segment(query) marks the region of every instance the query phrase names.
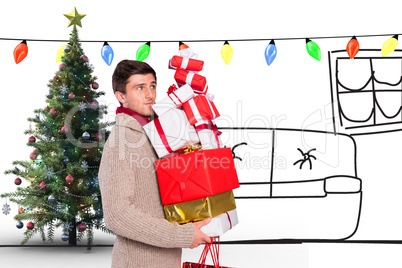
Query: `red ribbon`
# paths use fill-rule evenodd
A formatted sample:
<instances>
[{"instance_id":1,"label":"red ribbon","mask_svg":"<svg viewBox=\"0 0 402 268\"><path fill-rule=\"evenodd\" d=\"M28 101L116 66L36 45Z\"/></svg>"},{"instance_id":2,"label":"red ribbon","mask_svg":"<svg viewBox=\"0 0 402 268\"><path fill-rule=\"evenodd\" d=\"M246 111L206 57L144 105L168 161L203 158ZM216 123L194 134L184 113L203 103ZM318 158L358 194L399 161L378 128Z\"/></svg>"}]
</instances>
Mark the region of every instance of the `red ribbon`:
<instances>
[{"instance_id":1,"label":"red ribbon","mask_svg":"<svg viewBox=\"0 0 402 268\"><path fill-rule=\"evenodd\" d=\"M232 229L232 225L230 217L231 216L227 213L229 212L225 212L228 218L229 223L230 225L230 229Z\"/></svg>"},{"instance_id":2,"label":"red ribbon","mask_svg":"<svg viewBox=\"0 0 402 268\"><path fill-rule=\"evenodd\" d=\"M212 238L211 236L211 243L206 243L204 247L203 251L199 260L196 267L204 267L207 256L209 252L211 252L211 256L213 263L213 267L218 268L219 268L219 249L220 237L216 238Z\"/></svg>"},{"instance_id":3,"label":"red ribbon","mask_svg":"<svg viewBox=\"0 0 402 268\"><path fill-rule=\"evenodd\" d=\"M173 152L173 151L170 146L167 140L166 136L160 123L159 118L157 118L153 120L154 124L159 135L162 141L162 142L169 153Z\"/></svg>"},{"instance_id":4,"label":"red ribbon","mask_svg":"<svg viewBox=\"0 0 402 268\"><path fill-rule=\"evenodd\" d=\"M218 148L220 148L220 145L218 136L222 134L222 132L218 130L217 126L211 121L213 120L208 120L208 124L202 124L195 127L197 132L201 131L202 130L209 129L213 131L215 137L217 142Z\"/></svg>"},{"instance_id":5,"label":"red ribbon","mask_svg":"<svg viewBox=\"0 0 402 268\"><path fill-rule=\"evenodd\" d=\"M174 84L172 84L168 89L167 94L173 93L174 91L178 89L176 85Z\"/></svg>"}]
</instances>

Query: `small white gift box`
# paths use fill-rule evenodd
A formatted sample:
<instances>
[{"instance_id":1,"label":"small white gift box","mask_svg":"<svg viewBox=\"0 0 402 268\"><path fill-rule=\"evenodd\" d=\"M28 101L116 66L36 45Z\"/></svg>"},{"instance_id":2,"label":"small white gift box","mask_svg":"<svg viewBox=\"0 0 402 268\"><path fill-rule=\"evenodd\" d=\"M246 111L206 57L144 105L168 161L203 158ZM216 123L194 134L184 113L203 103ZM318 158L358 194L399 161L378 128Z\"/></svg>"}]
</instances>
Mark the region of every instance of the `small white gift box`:
<instances>
[{"instance_id":1,"label":"small white gift box","mask_svg":"<svg viewBox=\"0 0 402 268\"><path fill-rule=\"evenodd\" d=\"M194 127L190 125L186 116L185 112L179 109L169 109L169 110L147 124L143 126L144 130L153 146L159 158L166 156L171 153L183 149L187 146L199 143L198 135Z\"/></svg>"},{"instance_id":2,"label":"small white gift box","mask_svg":"<svg viewBox=\"0 0 402 268\"><path fill-rule=\"evenodd\" d=\"M202 231L207 235L211 237L217 237L222 235L231 229L236 225L238 224L238 220L237 213L236 209L229 211L212 218L210 223L202 227L201 228L201 232Z\"/></svg>"},{"instance_id":3,"label":"small white gift box","mask_svg":"<svg viewBox=\"0 0 402 268\"><path fill-rule=\"evenodd\" d=\"M194 125L198 134L201 143L202 149L214 149L221 148L223 147L222 142L219 136L221 133L217 128L213 120L200 120Z\"/></svg>"},{"instance_id":4,"label":"small white gift box","mask_svg":"<svg viewBox=\"0 0 402 268\"><path fill-rule=\"evenodd\" d=\"M160 116L170 109L178 108L182 106L182 104L193 98L195 94L192 88L187 84L186 84L181 87L171 92L164 98L152 106L152 108L157 115Z\"/></svg>"}]
</instances>

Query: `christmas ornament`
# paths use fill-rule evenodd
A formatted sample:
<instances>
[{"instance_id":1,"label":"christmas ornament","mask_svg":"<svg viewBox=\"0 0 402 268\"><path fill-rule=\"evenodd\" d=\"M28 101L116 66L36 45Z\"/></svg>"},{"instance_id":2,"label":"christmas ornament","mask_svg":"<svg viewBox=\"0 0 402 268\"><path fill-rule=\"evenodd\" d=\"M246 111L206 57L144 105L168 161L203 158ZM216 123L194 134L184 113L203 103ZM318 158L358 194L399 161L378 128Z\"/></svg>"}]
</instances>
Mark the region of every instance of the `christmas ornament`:
<instances>
[{"instance_id":1,"label":"christmas ornament","mask_svg":"<svg viewBox=\"0 0 402 268\"><path fill-rule=\"evenodd\" d=\"M14 167L13 172L15 174L19 172L20 170L16 167Z\"/></svg>"},{"instance_id":2,"label":"christmas ornament","mask_svg":"<svg viewBox=\"0 0 402 268\"><path fill-rule=\"evenodd\" d=\"M20 185L22 182L22 181L19 177L15 179L14 182L16 185Z\"/></svg>"},{"instance_id":3,"label":"christmas ornament","mask_svg":"<svg viewBox=\"0 0 402 268\"><path fill-rule=\"evenodd\" d=\"M52 108L49 113L51 114L49 115L56 116L57 114L57 110L54 108Z\"/></svg>"},{"instance_id":4,"label":"christmas ornament","mask_svg":"<svg viewBox=\"0 0 402 268\"><path fill-rule=\"evenodd\" d=\"M62 62L59 66L59 70L62 71L65 69L66 65L63 63Z\"/></svg>"},{"instance_id":5,"label":"christmas ornament","mask_svg":"<svg viewBox=\"0 0 402 268\"><path fill-rule=\"evenodd\" d=\"M39 187L41 190L45 190L47 185L45 182L41 182L39 185Z\"/></svg>"},{"instance_id":6,"label":"christmas ornament","mask_svg":"<svg viewBox=\"0 0 402 268\"><path fill-rule=\"evenodd\" d=\"M60 93L63 94L63 95L67 93L69 89L66 85L63 85L60 89Z\"/></svg>"},{"instance_id":7,"label":"christmas ornament","mask_svg":"<svg viewBox=\"0 0 402 268\"><path fill-rule=\"evenodd\" d=\"M67 53L69 53L71 50L71 48L68 43L64 48L64 52Z\"/></svg>"},{"instance_id":8,"label":"christmas ornament","mask_svg":"<svg viewBox=\"0 0 402 268\"><path fill-rule=\"evenodd\" d=\"M99 88L99 84L97 82L93 82L95 83L91 83L93 84L91 85L94 90L98 89Z\"/></svg>"},{"instance_id":9,"label":"christmas ornament","mask_svg":"<svg viewBox=\"0 0 402 268\"><path fill-rule=\"evenodd\" d=\"M233 56L233 52L232 48L228 42L229 41L225 41L224 45L222 47L221 51L221 55L224 61L227 65L229 64Z\"/></svg>"},{"instance_id":10,"label":"christmas ornament","mask_svg":"<svg viewBox=\"0 0 402 268\"><path fill-rule=\"evenodd\" d=\"M273 61L276 57L277 53L277 49L274 40L271 40L271 41L267 46L265 50L265 58L268 65L269 67Z\"/></svg>"},{"instance_id":11,"label":"christmas ornament","mask_svg":"<svg viewBox=\"0 0 402 268\"><path fill-rule=\"evenodd\" d=\"M68 96L68 97L70 100L74 100L75 98L75 94L74 93L70 93Z\"/></svg>"},{"instance_id":12,"label":"christmas ornament","mask_svg":"<svg viewBox=\"0 0 402 268\"><path fill-rule=\"evenodd\" d=\"M78 225L78 229L81 231L85 231L87 227L85 223L81 223Z\"/></svg>"},{"instance_id":13,"label":"christmas ornament","mask_svg":"<svg viewBox=\"0 0 402 268\"><path fill-rule=\"evenodd\" d=\"M82 138L86 140L90 138L90 134L89 133L85 131L82 135Z\"/></svg>"},{"instance_id":14,"label":"christmas ornament","mask_svg":"<svg viewBox=\"0 0 402 268\"><path fill-rule=\"evenodd\" d=\"M53 94L49 92L46 96L48 99L52 99L53 98Z\"/></svg>"},{"instance_id":15,"label":"christmas ornament","mask_svg":"<svg viewBox=\"0 0 402 268\"><path fill-rule=\"evenodd\" d=\"M21 43L16 46L13 53L16 65L17 64L19 63L27 56L28 52L28 47L25 39Z\"/></svg>"},{"instance_id":16,"label":"christmas ornament","mask_svg":"<svg viewBox=\"0 0 402 268\"><path fill-rule=\"evenodd\" d=\"M398 42L398 35L397 35L392 36L392 37L385 41L382 47L382 56L385 56L391 53L396 49Z\"/></svg>"},{"instance_id":17,"label":"christmas ornament","mask_svg":"<svg viewBox=\"0 0 402 268\"><path fill-rule=\"evenodd\" d=\"M23 208L21 206L18 210L18 214L23 214L25 212Z\"/></svg>"},{"instance_id":18,"label":"christmas ornament","mask_svg":"<svg viewBox=\"0 0 402 268\"><path fill-rule=\"evenodd\" d=\"M86 55L83 55L80 57L81 59L82 60L85 62L88 62L88 57Z\"/></svg>"},{"instance_id":19,"label":"christmas ornament","mask_svg":"<svg viewBox=\"0 0 402 268\"><path fill-rule=\"evenodd\" d=\"M69 239L69 235L65 233L63 233L61 237L62 241L68 241Z\"/></svg>"},{"instance_id":20,"label":"christmas ornament","mask_svg":"<svg viewBox=\"0 0 402 268\"><path fill-rule=\"evenodd\" d=\"M63 134L67 134L69 132L69 128L67 126L63 126L61 129L61 131Z\"/></svg>"},{"instance_id":21,"label":"christmas ornament","mask_svg":"<svg viewBox=\"0 0 402 268\"><path fill-rule=\"evenodd\" d=\"M319 61L321 60L321 52L320 48L316 43L311 40L307 38L306 39L306 48L309 55Z\"/></svg>"},{"instance_id":22,"label":"christmas ornament","mask_svg":"<svg viewBox=\"0 0 402 268\"><path fill-rule=\"evenodd\" d=\"M108 66L110 66L113 60L114 54L113 50L106 41L104 44L101 50L101 55L104 61L105 61Z\"/></svg>"},{"instance_id":23,"label":"christmas ornament","mask_svg":"<svg viewBox=\"0 0 402 268\"><path fill-rule=\"evenodd\" d=\"M37 154L34 152L32 152L29 157L30 157L31 160L35 160L37 158Z\"/></svg>"},{"instance_id":24,"label":"christmas ornament","mask_svg":"<svg viewBox=\"0 0 402 268\"><path fill-rule=\"evenodd\" d=\"M28 222L26 226L28 228L26 229L32 230L34 227L34 223L32 222Z\"/></svg>"},{"instance_id":25,"label":"christmas ornament","mask_svg":"<svg viewBox=\"0 0 402 268\"><path fill-rule=\"evenodd\" d=\"M149 56L150 52L150 42L147 42L139 47L136 53L136 60L139 61L143 61Z\"/></svg>"},{"instance_id":26,"label":"christmas ornament","mask_svg":"<svg viewBox=\"0 0 402 268\"><path fill-rule=\"evenodd\" d=\"M35 120L39 120L40 119L38 115L35 115L33 119Z\"/></svg>"},{"instance_id":27,"label":"christmas ornament","mask_svg":"<svg viewBox=\"0 0 402 268\"><path fill-rule=\"evenodd\" d=\"M355 36L353 36L349 41L346 47L347 52L350 58L353 59L356 55L358 53L359 49L360 48L359 43Z\"/></svg>"},{"instance_id":28,"label":"christmas ornament","mask_svg":"<svg viewBox=\"0 0 402 268\"><path fill-rule=\"evenodd\" d=\"M95 139L98 141L102 140L102 138L103 138L101 134L99 134L99 133L95 135Z\"/></svg>"},{"instance_id":29,"label":"christmas ornament","mask_svg":"<svg viewBox=\"0 0 402 268\"><path fill-rule=\"evenodd\" d=\"M44 108L44 111L47 111L48 109L48 107L46 105Z\"/></svg>"},{"instance_id":30,"label":"christmas ornament","mask_svg":"<svg viewBox=\"0 0 402 268\"><path fill-rule=\"evenodd\" d=\"M52 195L51 195L48 197L48 201L51 203L55 203L56 202L56 198Z\"/></svg>"},{"instance_id":31,"label":"christmas ornament","mask_svg":"<svg viewBox=\"0 0 402 268\"><path fill-rule=\"evenodd\" d=\"M92 108L97 109L99 106L99 104L97 100L94 100L91 104Z\"/></svg>"},{"instance_id":32,"label":"christmas ornament","mask_svg":"<svg viewBox=\"0 0 402 268\"><path fill-rule=\"evenodd\" d=\"M23 228L24 224L20 221L16 223L16 227L19 229Z\"/></svg>"},{"instance_id":33,"label":"christmas ornament","mask_svg":"<svg viewBox=\"0 0 402 268\"><path fill-rule=\"evenodd\" d=\"M60 82L60 77L57 75L56 74L53 78L53 81L58 82Z\"/></svg>"},{"instance_id":34,"label":"christmas ornament","mask_svg":"<svg viewBox=\"0 0 402 268\"><path fill-rule=\"evenodd\" d=\"M11 210L9 205L6 203L5 203L2 208L2 211L4 215L8 215L9 214Z\"/></svg>"},{"instance_id":35,"label":"christmas ornament","mask_svg":"<svg viewBox=\"0 0 402 268\"><path fill-rule=\"evenodd\" d=\"M56 56L56 63L57 63L61 62L61 58L63 55L65 51L65 47L69 44L63 44L58 50Z\"/></svg>"},{"instance_id":36,"label":"christmas ornament","mask_svg":"<svg viewBox=\"0 0 402 268\"><path fill-rule=\"evenodd\" d=\"M179 44L179 50L186 49L190 47L184 43L180 41Z\"/></svg>"},{"instance_id":37,"label":"christmas ornament","mask_svg":"<svg viewBox=\"0 0 402 268\"><path fill-rule=\"evenodd\" d=\"M65 157L63 161L64 164L67 164L69 162L69 158L67 157Z\"/></svg>"},{"instance_id":38,"label":"christmas ornament","mask_svg":"<svg viewBox=\"0 0 402 268\"><path fill-rule=\"evenodd\" d=\"M87 15L85 14L79 14L75 6L74 9L72 13L68 14L62 14L69 19L69 22L68 27L70 27L72 25L77 25L81 27L82 27L81 23L81 19L85 17Z\"/></svg>"},{"instance_id":39,"label":"christmas ornament","mask_svg":"<svg viewBox=\"0 0 402 268\"><path fill-rule=\"evenodd\" d=\"M73 182L74 180L73 176L69 175L67 175L65 179L68 184L69 182L69 184Z\"/></svg>"},{"instance_id":40,"label":"christmas ornament","mask_svg":"<svg viewBox=\"0 0 402 268\"><path fill-rule=\"evenodd\" d=\"M36 142L36 138L34 136L30 136L28 140L30 143L35 143Z\"/></svg>"}]
</instances>

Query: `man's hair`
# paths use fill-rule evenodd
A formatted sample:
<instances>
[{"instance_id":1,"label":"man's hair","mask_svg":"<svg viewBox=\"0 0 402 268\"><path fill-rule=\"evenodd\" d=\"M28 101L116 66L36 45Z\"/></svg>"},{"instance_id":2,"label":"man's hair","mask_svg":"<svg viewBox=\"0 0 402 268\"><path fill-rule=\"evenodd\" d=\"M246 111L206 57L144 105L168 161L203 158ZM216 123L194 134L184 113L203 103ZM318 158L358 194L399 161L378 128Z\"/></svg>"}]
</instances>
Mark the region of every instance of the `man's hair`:
<instances>
[{"instance_id":1,"label":"man's hair","mask_svg":"<svg viewBox=\"0 0 402 268\"><path fill-rule=\"evenodd\" d=\"M112 76L112 86L114 94L117 91L122 92L124 95L126 92L126 85L130 76L137 74L152 74L156 80L156 72L151 66L146 63L141 61L129 60L123 60L118 63L116 67Z\"/></svg>"}]
</instances>

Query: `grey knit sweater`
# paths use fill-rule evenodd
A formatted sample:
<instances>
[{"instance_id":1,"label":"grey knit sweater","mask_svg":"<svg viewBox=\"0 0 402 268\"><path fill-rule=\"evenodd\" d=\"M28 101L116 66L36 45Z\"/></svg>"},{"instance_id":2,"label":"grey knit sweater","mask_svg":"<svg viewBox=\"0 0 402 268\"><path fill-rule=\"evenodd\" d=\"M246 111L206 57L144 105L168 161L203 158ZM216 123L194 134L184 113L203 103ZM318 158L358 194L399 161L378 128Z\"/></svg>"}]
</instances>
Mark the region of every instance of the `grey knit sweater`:
<instances>
[{"instance_id":1,"label":"grey knit sweater","mask_svg":"<svg viewBox=\"0 0 402 268\"><path fill-rule=\"evenodd\" d=\"M112 267L120 268L131 267L176 268L180 267L182 248L190 247L194 237L194 227L190 224L181 225L169 223L165 218L161 202L154 163L157 158L155 152L139 122L129 115L121 113L116 116L116 123L105 145L99 171L99 182L101 191L105 225L116 234L116 238L112 255Z\"/></svg>"}]
</instances>

